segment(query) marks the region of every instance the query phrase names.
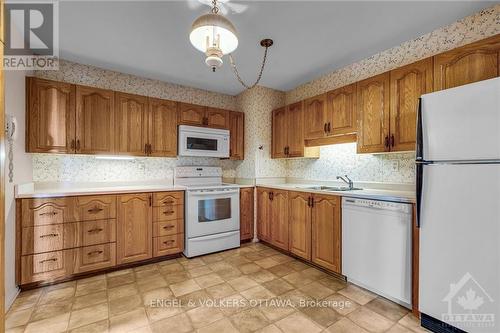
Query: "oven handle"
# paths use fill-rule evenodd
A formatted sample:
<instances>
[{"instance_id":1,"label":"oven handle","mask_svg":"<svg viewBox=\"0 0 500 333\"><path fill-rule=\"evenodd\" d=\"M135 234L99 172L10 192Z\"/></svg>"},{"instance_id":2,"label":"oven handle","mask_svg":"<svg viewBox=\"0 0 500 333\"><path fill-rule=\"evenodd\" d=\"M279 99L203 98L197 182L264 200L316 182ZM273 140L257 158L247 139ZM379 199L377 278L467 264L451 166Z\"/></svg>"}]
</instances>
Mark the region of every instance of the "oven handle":
<instances>
[{"instance_id":1,"label":"oven handle","mask_svg":"<svg viewBox=\"0 0 500 333\"><path fill-rule=\"evenodd\" d=\"M234 194L239 193L239 189L234 189L236 190L222 191L217 191L201 192L189 191L189 195L198 196L203 196L216 195L225 194L229 195L230 194Z\"/></svg>"}]
</instances>

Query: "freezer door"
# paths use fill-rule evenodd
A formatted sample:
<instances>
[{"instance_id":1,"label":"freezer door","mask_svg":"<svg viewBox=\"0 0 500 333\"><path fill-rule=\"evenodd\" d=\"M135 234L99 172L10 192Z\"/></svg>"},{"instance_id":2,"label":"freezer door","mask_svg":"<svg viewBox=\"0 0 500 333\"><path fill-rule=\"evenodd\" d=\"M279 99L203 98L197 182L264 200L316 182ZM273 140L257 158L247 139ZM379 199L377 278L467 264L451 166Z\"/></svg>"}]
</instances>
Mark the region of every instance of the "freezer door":
<instances>
[{"instance_id":1,"label":"freezer door","mask_svg":"<svg viewBox=\"0 0 500 333\"><path fill-rule=\"evenodd\" d=\"M500 332L500 168L500 164L465 164L451 165L436 164L423 166L422 200L420 210L420 290L419 294L420 302L419 308L421 312L469 332ZM486 319L473 319L461 316L466 314L494 315L493 326L480 327Z\"/></svg>"},{"instance_id":2,"label":"freezer door","mask_svg":"<svg viewBox=\"0 0 500 333\"><path fill-rule=\"evenodd\" d=\"M474 160L500 160L500 77L471 84L424 95L421 99L421 108L423 159L427 161Z\"/></svg>"}]
</instances>

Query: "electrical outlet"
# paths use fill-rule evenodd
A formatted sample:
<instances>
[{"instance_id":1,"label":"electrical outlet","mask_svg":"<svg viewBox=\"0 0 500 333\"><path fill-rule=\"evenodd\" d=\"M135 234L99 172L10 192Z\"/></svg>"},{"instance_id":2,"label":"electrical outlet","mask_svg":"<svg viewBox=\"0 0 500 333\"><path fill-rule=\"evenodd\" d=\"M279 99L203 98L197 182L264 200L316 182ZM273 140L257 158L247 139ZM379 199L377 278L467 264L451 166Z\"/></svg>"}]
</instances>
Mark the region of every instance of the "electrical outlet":
<instances>
[{"instance_id":1,"label":"electrical outlet","mask_svg":"<svg viewBox=\"0 0 500 333\"><path fill-rule=\"evenodd\" d=\"M399 170L399 161L397 160L391 160L389 164L389 167L392 172L398 172Z\"/></svg>"}]
</instances>

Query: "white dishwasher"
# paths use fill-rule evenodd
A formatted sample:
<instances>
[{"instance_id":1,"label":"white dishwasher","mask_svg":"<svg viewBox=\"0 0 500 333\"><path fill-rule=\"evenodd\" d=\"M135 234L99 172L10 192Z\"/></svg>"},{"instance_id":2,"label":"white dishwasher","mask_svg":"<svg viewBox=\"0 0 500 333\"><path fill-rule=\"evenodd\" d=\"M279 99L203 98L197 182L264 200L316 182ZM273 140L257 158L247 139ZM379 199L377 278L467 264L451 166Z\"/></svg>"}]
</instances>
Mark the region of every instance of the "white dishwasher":
<instances>
[{"instance_id":1,"label":"white dishwasher","mask_svg":"<svg viewBox=\"0 0 500 333\"><path fill-rule=\"evenodd\" d=\"M411 204L399 203L366 199L344 197L342 201L342 272L348 280L375 293L392 300L406 307L411 308L411 266L412 208Z\"/></svg>"}]
</instances>

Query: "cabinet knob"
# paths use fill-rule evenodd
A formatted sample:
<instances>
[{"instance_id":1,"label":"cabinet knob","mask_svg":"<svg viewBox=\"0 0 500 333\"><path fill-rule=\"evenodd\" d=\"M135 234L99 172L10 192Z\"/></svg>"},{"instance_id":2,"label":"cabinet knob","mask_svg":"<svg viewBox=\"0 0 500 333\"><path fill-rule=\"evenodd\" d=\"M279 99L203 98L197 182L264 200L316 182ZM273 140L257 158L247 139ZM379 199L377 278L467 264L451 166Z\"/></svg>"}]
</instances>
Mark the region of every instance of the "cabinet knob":
<instances>
[{"instance_id":1,"label":"cabinet knob","mask_svg":"<svg viewBox=\"0 0 500 333\"><path fill-rule=\"evenodd\" d=\"M384 140L384 146L387 148L389 148L389 136L386 136Z\"/></svg>"},{"instance_id":2,"label":"cabinet knob","mask_svg":"<svg viewBox=\"0 0 500 333\"><path fill-rule=\"evenodd\" d=\"M97 206L94 207L90 209L88 209L88 212L94 214L96 214L103 210L103 209Z\"/></svg>"},{"instance_id":3,"label":"cabinet knob","mask_svg":"<svg viewBox=\"0 0 500 333\"><path fill-rule=\"evenodd\" d=\"M94 228L87 231L89 233L95 233L103 231L103 229L101 228Z\"/></svg>"},{"instance_id":4,"label":"cabinet knob","mask_svg":"<svg viewBox=\"0 0 500 333\"><path fill-rule=\"evenodd\" d=\"M96 250L94 251L88 252L87 255L89 256L102 254L104 252L101 250Z\"/></svg>"},{"instance_id":5,"label":"cabinet knob","mask_svg":"<svg viewBox=\"0 0 500 333\"><path fill-rule=\"evenodd\" d=\"M38 236L41 238L50 237L56 237L59 235L56 233L52 233L48 234Z\"/></svg>"},{"instance_id":6,"label":"cabinet knob","mask_svg":"<svg viewBox=\"0 0 500 333\"><path fill-rule=\"evenodd\" d=\"M395 146L395 137L393 133L391 136L390 143L392 148L393 147Z\"/></svg>"},{"instance_id":7,"label":"cabinet knob","mask_svg":"<svg viewBox=\"0 0 500 333\"><path fill-rule=\"evenodd\" d=\"M326 134L327 130L327 123L325 123L324 126L324 131Z\"/></svg>"},{"instance_id":8,"label":"cabinet knob","mask_svg":"<svg viewBox=\"0 0 500 333\"><path fill-rule=\"evenodd\" d=\"M169 230L174 228L174 225L167 225L162 227L164 228L162 229Z\"/></svg>"},{"instance_id":9,"label":"cabinet knob","mask_svg":"<svg viewBox=\"0 0 500 333\"><path fill-rule=\"evenodd\" d=\"M47 259L39 261L40 264L42 264L46 262L55 262L59 259L55 258L49 258L51 259Z\"/></svg>"},{"instance_id":10,"label":"cabinet knob","mask_svg":"<svg viewBox=\"0 0 500 333\"><path fill-rule=\"evenodd\" d=\"M328 122L328 124L327 128L328 126L327 130L330 134L331 130L331 124L332 123Z\"/></svg>"}]
</instances>

